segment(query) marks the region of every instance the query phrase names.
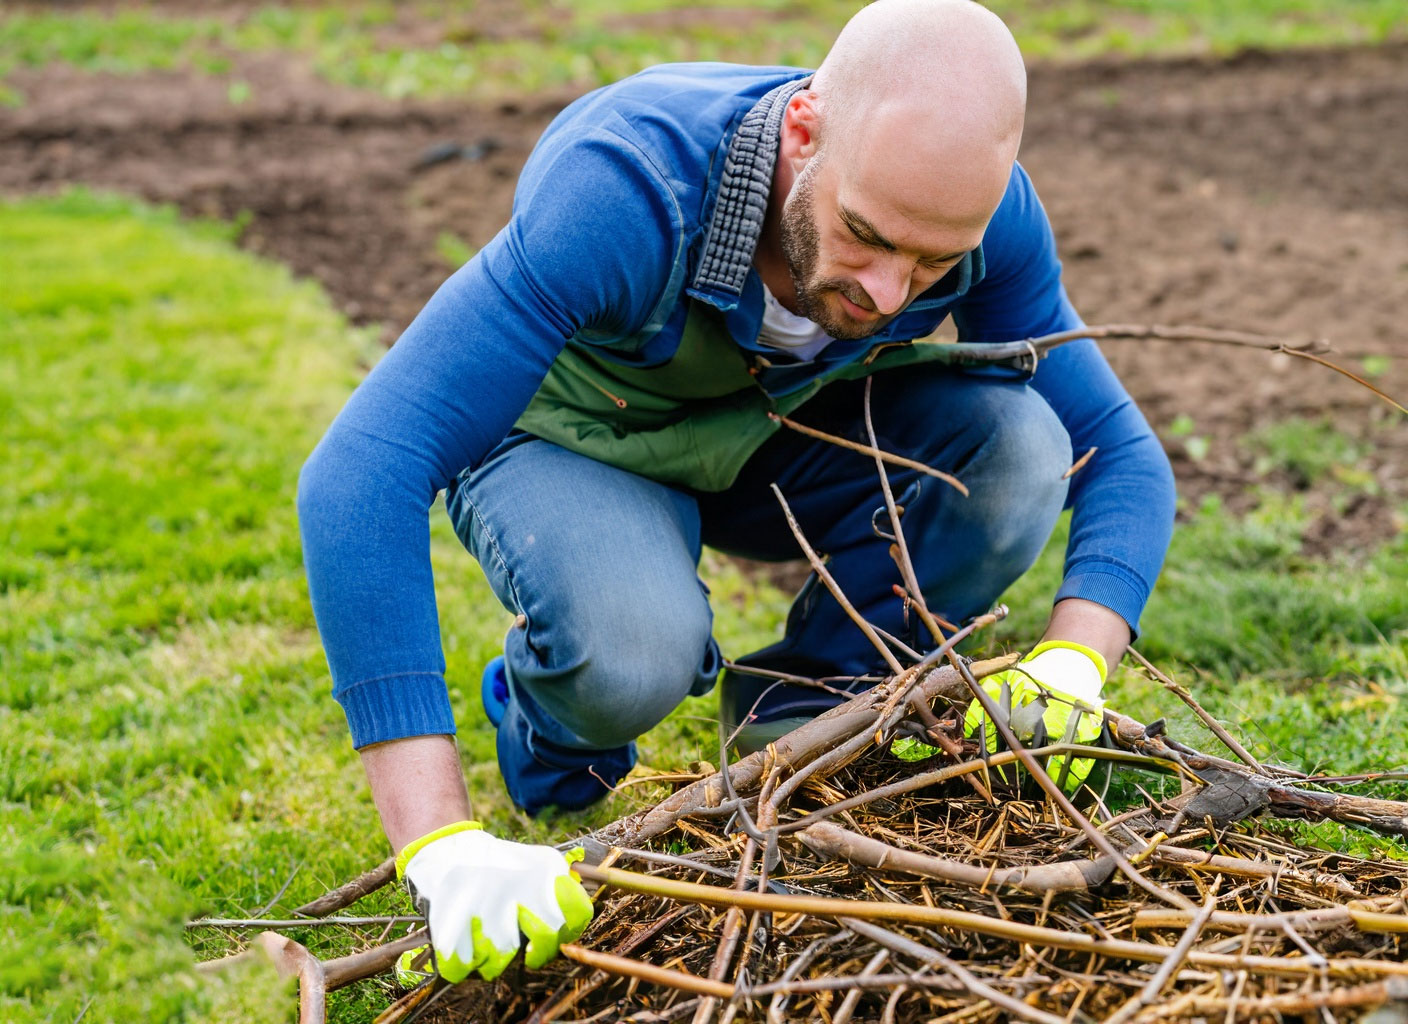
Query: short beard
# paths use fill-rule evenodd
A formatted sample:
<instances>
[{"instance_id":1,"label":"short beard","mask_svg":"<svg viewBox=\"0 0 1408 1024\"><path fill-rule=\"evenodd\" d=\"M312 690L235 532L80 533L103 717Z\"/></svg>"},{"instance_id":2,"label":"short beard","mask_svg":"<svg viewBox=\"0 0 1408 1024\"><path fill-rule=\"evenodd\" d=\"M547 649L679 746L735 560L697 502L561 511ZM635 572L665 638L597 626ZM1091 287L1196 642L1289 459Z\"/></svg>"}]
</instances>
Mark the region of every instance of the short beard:
<instances>
[{"instance_id":1,"label":"short beard","mask_svg":"<svg viewBox=\"0 0 1408 1024\"><path fill-rule=\"evenodd\" d=\"M804 167L783 207L780 226L780 246L792 280L798 312L819 326L833 339L854 340L873 335L886 325L892 317L859 323L827 304L826 295L837 291L862 308L871 308L871 302L857 282L844 279L816 279L816 268L819 258L819 236L814 217L814 170L820 164L820 153Z\"/></svg>"}]
</instances>

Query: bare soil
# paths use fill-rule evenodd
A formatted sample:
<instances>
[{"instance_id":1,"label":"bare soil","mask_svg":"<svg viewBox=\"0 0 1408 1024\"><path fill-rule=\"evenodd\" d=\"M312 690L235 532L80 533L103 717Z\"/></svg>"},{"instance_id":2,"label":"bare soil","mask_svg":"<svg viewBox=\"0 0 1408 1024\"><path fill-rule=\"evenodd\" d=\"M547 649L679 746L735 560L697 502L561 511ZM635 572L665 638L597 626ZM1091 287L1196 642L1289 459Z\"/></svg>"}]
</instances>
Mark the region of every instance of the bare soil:
<instances>
[{"instance_id":1,"label":"bare soil","mask_svg":"<svg viewBox=\"0 0 1408 1024\"><path fill-rule=\"evenodd\" d=\"M1066 284L1087 322L1197 323L1335 343L1339 361L1358 371L1365 353L1393 357L1375 383L1402 400L1408 388L1408 85L1408 45L1247 55L1238 58L1038 67L1032 71L1029 120L1022 156L1050 212L1066 263ZM390 343L452 268L436 252L436 238L447 231L475 248L490 240L508 217L516 175L539 133L570 95L537 96L493 106L394 101L326 84L285 56L242 57L227 78L190 74L94 75L59 66L11 74L27 105L0 112L0 192L15 196L80 183L176 204L189 214L249 218L241 244L319 280L354 322L381 324ZM1305 537L1310 552L1357 554L1405 527L1393 511L1408 497L1408 420L1350 381L1299 359L1190 343L1107 342L1109 358L1166 442L1189 505L1212 492L1239 509L1255 503L1258 486L1302 491L1318 518ZM1290 416L1322 418L1364 442L1369 485L1307 480L1258 464L1247 433ZM1178 417L1190 417L1201 449L1167 429ZM251 83L250 99L234 106L227 87L235 78Z\"/></svg>"}]
</instances>

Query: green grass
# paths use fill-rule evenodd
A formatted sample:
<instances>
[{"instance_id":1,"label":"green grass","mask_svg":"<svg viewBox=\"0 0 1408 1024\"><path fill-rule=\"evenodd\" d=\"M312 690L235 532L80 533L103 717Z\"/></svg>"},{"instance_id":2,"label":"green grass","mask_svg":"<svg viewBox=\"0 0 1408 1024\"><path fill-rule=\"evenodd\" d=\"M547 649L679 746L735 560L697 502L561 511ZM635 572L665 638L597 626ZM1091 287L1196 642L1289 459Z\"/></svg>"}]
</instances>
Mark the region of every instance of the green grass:
<instances>
[{"instance_id":1,"label":"green grass","mask_svg":"<svg viewBox=\"0 0 1408 1024\"><path fill-rule=\"evenodd\" d=\"M195 915L243 916L265 904L293 877L279 908L289 909L386 856L386 845L330 686L307 601L293 503L297 469L373 354L371 339L350 329L317 288L232 248L233 227L180 221L170 212L76 192L61 198L0 205L0 438L7 456L0 488L0 948L0 1020L74 1020L92 997L88 1020L268 1019L239 983L199 990L181 924ZM439 514L434 543L447 651L478 814L502 832L547 837L576 822L528 823L511 810L496 775L492 738L470 682L502 637L508 619ZM721 635L735 648L764 642L786 609L780 595L759 595L726 565L718 575ZM645 759L672 763L704 702L696 701L644 747ZM373 984L333 996L339 1019L369 1019L387 1000ZM297 935L326 954L338 951L338 939L313 931ZM368 900L370 912L406 908L398 892ZM197 939L204 956L220 952L225 941L206 933ZM627 796L594 816L604 821L625 809Z\"/></svg>"},{"instance_id":2,"label":"green grass","mask_svg":"<svg viewBox=\"0 0 1408 1024\"><path fill-rule=\"evenodd\" d=\"M307 603L291 499L299 457L354 380L354 339L317 289L233 251L227 226L178 223L174 215L77 193L63 198L0 207L0 413L7 464L0 486L0 804L8 863L0 874L0 1018L73 1020L92 995L89 1020L168 1020L199 1004L180 923L195 913L258 907L301 862L297 890L308 892L378 857L383 850L335 709L322 700L324 671Z\"/></svg>"},{"instance_id":3,"label":"green grass","mask_svg":"<svg viewBox=\"0 0 1408 1024\"><path fill-rule=\"evenodd\" d=\"M330 686L307 601L292 501L298 466L374 354L372 339L349 328L316 287L233 248L234 227L180 221L170 212L79 192L0 206L0 431L7 462L0 480L0 986L0 1020L32 1021L115 1020L286 1020L292 1003L264 976L197 982L190 943L206 958L232 948L227 937L181 931L194 915L285 911L385 856L386 846ZM1301 556L1298 536L1307 515L1296 501L1269 495L1260 513L1239 522L1210 504L1181 529L1145 625L1142 649L1184 680L1263 757L1344 772L1408 763L1408 536L1357 563L1322 564ZM547 841L613 818L659 795L631 786L592 812L530 822L510 808L494 766L493 737L475 697L478 667L498 649L508 619L438 512L431 537L453 701L460 719L462 757L479 816L502 835ZM719 641L732 656L770 642L782 625L788 599L709 554L704 570L714 591ZM711 698L692 699L642 741L642 763L662 769L717 757ZM1039 633L1060 566L1061 537L1007 598L1015 610L998 639L1021 647ZM1173 699L1126 667L1116 677L1111 701L1144 719L1167 715L1177 736L1215 747ZM334 995L332 1020L369 1020L391 993L374 981ZM1401 850L1337 828L1297 826L1304 838L1346 849ZM346 949L354 939L311 930L294 935L326 956ZM391 889L364 902L368 913L405 910L404 898ZM1301 454L1299 446L1264 444L1268 459Z\"/></svg>"},{"instance_id":4,"label":"green grass","mask_svg":"<svg viewBox=\"0 0 1408 1024\"><path fill-rule=\"evenodd\" d=\"M1263 474L1275 470L1283 470L1296 488L1306 488L1331 478L1371 493L1378 493L1377 482L1359 467L1369 447L1334 429L1328 420L1310 420L1296 418L1275 423L1246 437L1246 445L1257 457L1253 468Z\"/></svg>"},{"instance_id":5,"label":"green grass","mask_svg":"<svg viewBox=\"0 0 1408 1024\"><path fill-rule=\"evenodd\" d=\"M681 3L676 0L601 0L556 4L535 0L522 4L518 22L486 32L473 3L444 0L420 5L418 16L440 28L438 41L404 46L387 27L398 16L390 3L260 8L243 18L168 17L144 8L105 15L84 10L59 14L19 13L0 16L0 80L13 68L61 61L89 69L123 73L179 67L224 74L239 52L278 50L299 54L331 81L376 90L391 96L498 96L552 88L589 89L662 61L713 60L815 66L846 19L861 5L854 0L823 0L800 7L792 0ZM1249 46L1279 47L1379 41L1408 35L1408 17L1400 0L1244 0L1238 3L1197 0L994 0L992 7L1007 20L1029 58L1061 60L1115 54L1135 56L1232 52ZM669 11L693 11L687 19L669 21ZM18 102L14 89L0 95L0 102Z\"/></svg>"}]
</instances>

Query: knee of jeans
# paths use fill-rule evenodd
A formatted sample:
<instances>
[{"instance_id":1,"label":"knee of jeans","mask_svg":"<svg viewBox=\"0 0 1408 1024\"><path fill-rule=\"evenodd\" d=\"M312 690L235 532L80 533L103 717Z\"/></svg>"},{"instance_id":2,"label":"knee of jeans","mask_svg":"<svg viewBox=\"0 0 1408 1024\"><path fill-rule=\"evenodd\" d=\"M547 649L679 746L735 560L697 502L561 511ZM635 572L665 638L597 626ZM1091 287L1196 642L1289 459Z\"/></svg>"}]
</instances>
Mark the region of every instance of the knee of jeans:
<instances>
[{"instance_id":1,"label":"knee of jeans","mask_svg":"<svg viewBox=\"0 0 1408 1024\"><path fill-rule=\"evenodd\" d=\"M1045 542L1065 501L1070 482L1065 475L1073 463L1070 437L1052 409L1034 392L1027 390L990 404L983 438L964 478L971 492L967 503L975 520L986 525L990 549L1039 547Z\"/></svg>"},{"instance_id":2,"label":"knee of jeans","mask_svg":"<svg viewBox=\"0 0 1408 1024\"><path fill-rule=\"evenodd\" d=\"M705 604L701 612L689 608L650 609L648 622L621 623L619 629L581 637L579 671L572 687L576 700L556 717L587 746L605 749L627 744L659 723L698 685L702 674L717 670L713 654L711 617Z\"/></svg>"}]
</instances>

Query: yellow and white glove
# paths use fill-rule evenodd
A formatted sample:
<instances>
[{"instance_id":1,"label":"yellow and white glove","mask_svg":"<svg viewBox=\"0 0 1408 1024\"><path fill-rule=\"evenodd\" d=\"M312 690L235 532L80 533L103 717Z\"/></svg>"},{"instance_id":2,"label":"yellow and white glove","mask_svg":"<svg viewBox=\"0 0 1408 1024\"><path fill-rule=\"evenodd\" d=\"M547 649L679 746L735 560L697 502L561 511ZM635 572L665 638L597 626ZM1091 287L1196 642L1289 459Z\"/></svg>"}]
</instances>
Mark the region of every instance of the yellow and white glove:
<instances>
[{"instance_id":1,"label":"yellow and white glove","mask_svg":"<svg viewBox=\"0 0 1408 1024\"><path fill-rule=\"evenodd\" d=\"M1100 737L1103 705L1099 696L1108 671L1103 656L1087 646L1065 641L1049 641L1040 644L1013 668L985 678L980 685L1006 715L1013 732L1025 746L1043 746L1054 742L1093 743ZM1072 759L1059 755L1048 760L1047 771L1067 792L1075 791L1088 776L1095 762L1088 758ZM970 705L964 723L964 735L977 736L991 754L1002 744L997 730L976 698ZM891 753L904 760L919 760L938 754L938 749L914 738L902 738L892 743Z\"/></svg>"},{"instance_id":2,"label":"yellow and white glove","mask_svg":"<svg viewBox=\"0 0 1408 1024\"><path fill-rule=\"evenodd\" d=\"M561 943L576 940L593 917L593 904L570 865L584 858L580 847L565 854L553 847L504 841L488 834L478 822L464 821L441 828L408 844L396 858L398 876L408 882L414 899L427 918L437 971L447 982L458 982L476 970L487 981L502 973L526 939L525 964L538 969L557 955ZM421 949L402 956L397 975L407 980L409 964L420 954Z\"/></svg>"},{"instance_id":3,"label":"yellow and white glove","mask_svg":"<svg viewBox=\"0 0 1408 1024\"><path fill-rule=\"evenodd\" d=\"M1038 747L1054 743L1094 744L1101 734L1103 702L1099 696L1107 675L1106 661L1098 651L1070 641L1047 641L1038 645L1015 667L983 679L981 686L1006 716L1010 728L1024 746ZM1054 755L1046 763L1047 772L1068 794L1078 789L1094 767L1093 759ZM997 752L1000 742L998 731L976 698L970 705L964 722L964 735L980 737L989 753Z\"/></svg>"}]
</instances>

